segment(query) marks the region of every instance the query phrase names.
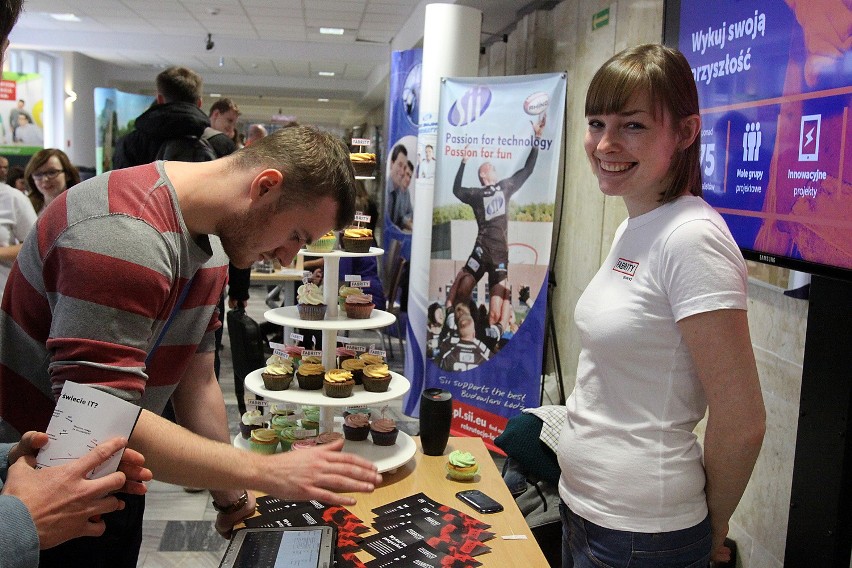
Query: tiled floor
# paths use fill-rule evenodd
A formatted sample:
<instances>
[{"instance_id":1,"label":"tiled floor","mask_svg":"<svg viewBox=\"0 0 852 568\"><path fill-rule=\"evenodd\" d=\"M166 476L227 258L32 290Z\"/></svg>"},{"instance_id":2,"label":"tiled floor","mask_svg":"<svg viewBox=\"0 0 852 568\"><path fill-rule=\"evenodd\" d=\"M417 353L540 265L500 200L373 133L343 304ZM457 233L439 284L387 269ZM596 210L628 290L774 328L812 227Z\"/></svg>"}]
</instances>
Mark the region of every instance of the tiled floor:
<instances>
[{"instance_id":1,"label":"tiled floor","mask_svg":"<svg viewBox=\"0 0 852 568\"><path fill-rule=\"evenodd\" d=\"M217 568L228 543L218 535L213 527L216 513L211 504L211 498L207 492L189 494L180 487L154 481L150 483L147 497L142 546L138 564L138 568ZM233 386L233 373L228 337L226 328L221 357L220 383L228 411L232 435L238 431L238 413ZM388 414L397 420L401 429L410 434L417 434L417 421L403 415L401 411L402 400L388 402ZM265 289L253 287L247 312L257 321L263 321ZM376 342L380 338L374 331L352 332L351 341L368 345ZM397 340L393 339L393 350L395 357L389 361L392 370L402 373L402 357Z\"/></svg>"}]
</instances>

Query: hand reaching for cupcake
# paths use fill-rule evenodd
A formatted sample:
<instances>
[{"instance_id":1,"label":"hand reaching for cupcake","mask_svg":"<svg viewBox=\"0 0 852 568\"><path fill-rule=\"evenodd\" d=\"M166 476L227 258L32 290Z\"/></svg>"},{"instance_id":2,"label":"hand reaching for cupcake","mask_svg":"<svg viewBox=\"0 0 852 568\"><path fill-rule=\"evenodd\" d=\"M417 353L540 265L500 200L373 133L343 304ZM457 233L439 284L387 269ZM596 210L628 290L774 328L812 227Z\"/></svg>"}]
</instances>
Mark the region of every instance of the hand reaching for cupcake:
<instances>
[{"instance_id":1,"label":"hand reaching for cupcake","mask_svg":"<svg viewBox=\"0 0 852 568\"><path fill-rule=\"evenodd\" d=\"M382 477L373 463L356 455L342 452L343 439L293 453L276 454L267 458L265 469L269 478L263 489L272 495L289 500L316 500L326 504L350 506L356 504L356 499L343 493L357 492L362 493L372 493L377 485L381 483Z\"/></svg>"}]
</instances>

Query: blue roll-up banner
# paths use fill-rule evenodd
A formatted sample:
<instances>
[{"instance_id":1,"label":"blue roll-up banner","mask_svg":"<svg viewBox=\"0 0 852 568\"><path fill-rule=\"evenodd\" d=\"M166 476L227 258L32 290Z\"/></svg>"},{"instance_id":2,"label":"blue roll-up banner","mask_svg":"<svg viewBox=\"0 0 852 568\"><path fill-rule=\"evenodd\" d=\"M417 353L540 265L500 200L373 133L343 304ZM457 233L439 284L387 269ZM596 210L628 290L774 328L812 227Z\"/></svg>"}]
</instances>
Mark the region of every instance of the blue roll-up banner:
<instances>
[{"instance_id":1,"label":"blue roll-up banner","mask_svg":"<svg viewBox=\"0 0 852 568\"><path fill-rule=\"evenodd\" d=\"M409 314L409 326L426 326L425 345L410 345L411 352L425 360L423 376L409 376L413 386L404 406L406 414L417 415L419 395L424 388L439 387L450 391L454 398L453 435L480 436L493 449L493 440L504 430L507 420L527 407L539 406L547 300L547 288L566 95L565 74L546 74L516 77L452 78L443 79L437 129L431 140L418 140L420 148L432 147L437 160L434 177L434 209L427 314Z\"/></svg>"},{"instance_id":2,"label":"blue roll-up banner","mask_svg":"<svg viewBox=\"0 0 852 568\"><path fill-rule=\"evenodd\" d=\"M406 260L410 259L413 193L416 168L417 139L420 91L422 68L422 49L392 52L389 94L388 145L385 163L386 194L382 244L388 254L397 254ZM395 264L395 259L390 259L390 265Z\"/></svg>"}]
</instances>

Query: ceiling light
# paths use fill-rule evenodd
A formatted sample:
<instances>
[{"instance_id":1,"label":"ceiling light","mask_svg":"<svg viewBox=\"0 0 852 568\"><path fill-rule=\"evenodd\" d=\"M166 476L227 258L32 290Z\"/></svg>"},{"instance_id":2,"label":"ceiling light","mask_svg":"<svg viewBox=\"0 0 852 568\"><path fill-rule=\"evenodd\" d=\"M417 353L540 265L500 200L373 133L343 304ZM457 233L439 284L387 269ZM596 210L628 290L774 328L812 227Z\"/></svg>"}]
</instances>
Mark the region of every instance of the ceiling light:
<instances>
[{"instance_id":1,"label":"ceiling light","mask_svg":"<svg viewBox=\"0 0 852 568\"><path fill-rule=\"evenodd\" d=\"M56 20L67 22L82 22L81 18L72 13L50 13L49 16Z\"/></svg>"},{"instance_id":2,"label":"ceiling light","mask_svg":"<svg viewBox=\"0 0 852 568\"><path fill-rule=\"evenodd\" d=\"M319 31L321 34L332 35L343 35L345 30L342 28L324 27L320 27Z\"/></svg>"},{"instance_id":3,"label":"ceiling light","mask_svg":"<svg viewBox=\"0 0 852 568\"><path fill-rule=\"evenodd\" d=\"M317 101L320 102L329 102L329 99L327 98L318 98Z\"/></svg>"},{"instance_id":4,"label":"ceiling light","mask_svg":"<svg viewBox=\"0 0 852 568\"><path fill-rule=\"evenodd\" d=\"M223 96L219 93L210 93L210 95L208 95L212 98L220 98Z\"/></svg>"},{"instance_id":5,"label":"ceiling light","mask_svg":"<svg viewBox=\"0 0 852 568\"><path fill-rule=\"evenodd\" d=\"M335 72L323 71L319 71L318 74L320 76L331 77L335 76Z\"/></svg>"}]
</instances>

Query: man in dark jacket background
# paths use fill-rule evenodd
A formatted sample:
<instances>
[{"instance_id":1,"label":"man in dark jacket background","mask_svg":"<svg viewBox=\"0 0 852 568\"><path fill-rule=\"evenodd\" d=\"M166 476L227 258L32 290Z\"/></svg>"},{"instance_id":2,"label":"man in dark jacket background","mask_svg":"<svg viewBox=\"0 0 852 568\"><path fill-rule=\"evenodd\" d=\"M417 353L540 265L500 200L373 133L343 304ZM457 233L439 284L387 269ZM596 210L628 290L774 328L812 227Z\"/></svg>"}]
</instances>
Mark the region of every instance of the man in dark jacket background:
<instances>
[{"instance_id":1,"label":"man in dark jacket background","mask_svg":"<svg viewBox=\"0 0 852 568\"><path fill-rule=\"evenodd\" d=\"M135 129L117 141L113 162L114 169L123 168L146 164L154 161L162 144L167 140L183 136L202 136L206 128L210 127L210 119L201 109L202 100L201 96L203 81L200 75L188 68L173 66L161 72L156 79L157 94L156 103L135 120ZM236 148L232 140L225 134L217 134L208 139L218 158L232 153Z\"/></svg>"}]
</instances>

